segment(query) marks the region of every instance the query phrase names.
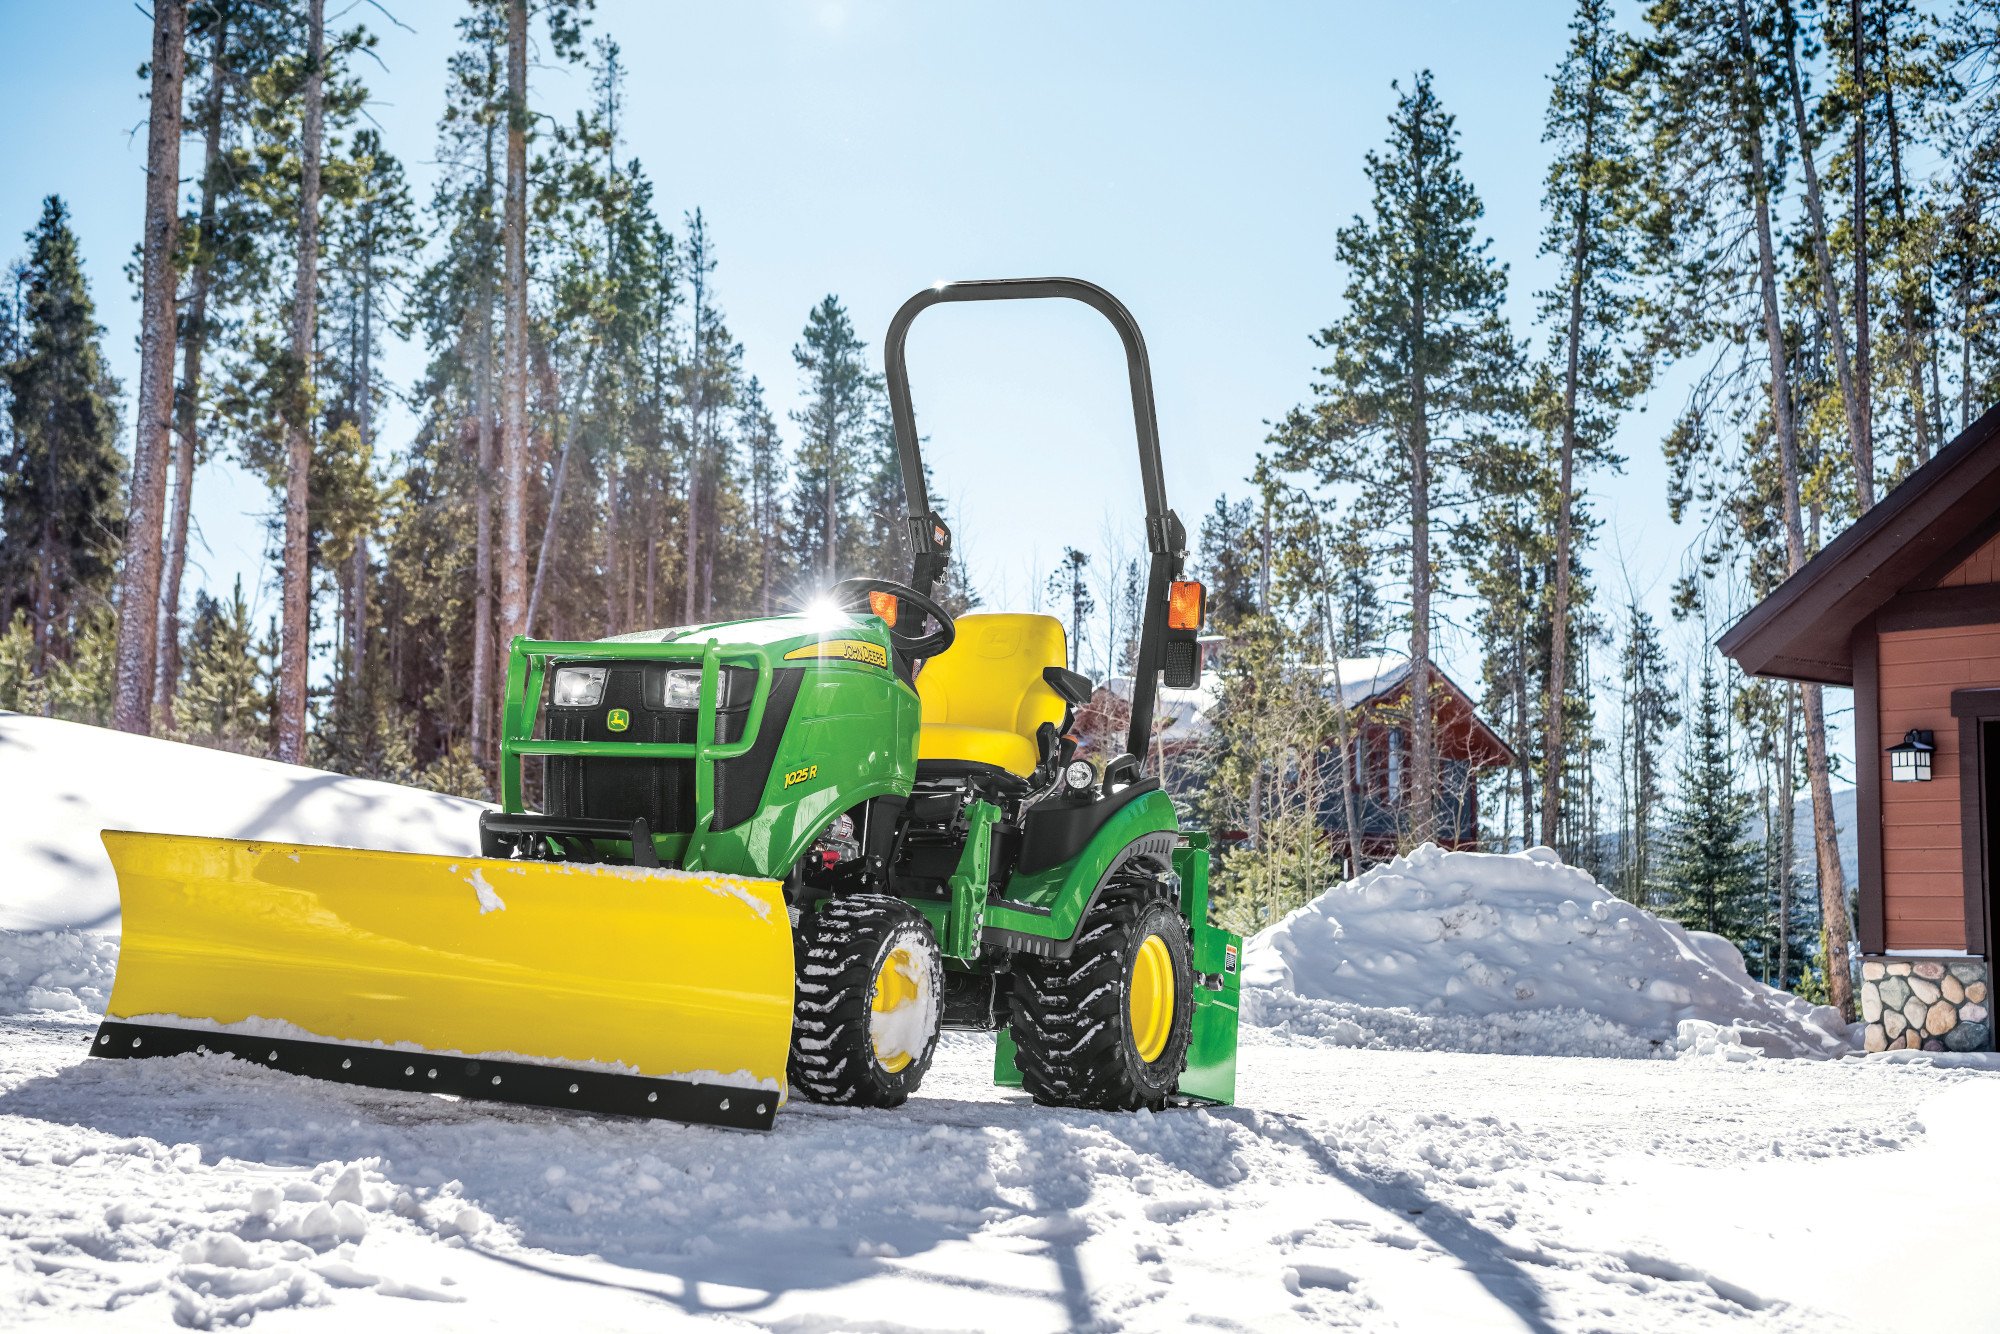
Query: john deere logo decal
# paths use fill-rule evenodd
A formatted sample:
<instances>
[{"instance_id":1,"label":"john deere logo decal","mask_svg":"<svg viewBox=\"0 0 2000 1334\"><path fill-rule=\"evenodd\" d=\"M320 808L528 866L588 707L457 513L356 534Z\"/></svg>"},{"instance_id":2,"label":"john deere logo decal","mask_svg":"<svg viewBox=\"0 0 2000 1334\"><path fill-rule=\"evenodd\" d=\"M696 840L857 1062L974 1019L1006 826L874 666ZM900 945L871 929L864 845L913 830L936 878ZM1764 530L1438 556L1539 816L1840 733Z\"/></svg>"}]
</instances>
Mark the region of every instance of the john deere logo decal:
<instances>
[{"instance_id":1,"label":"john deere logo decal","mask_svg":"<svg viewBox=\"0 0 2000 1334\"><path fill-rule=\"evenodd\" d=\"M622 708L612 708L607 715L607 726L611 732L623 732L629 727L630 721L629 711Z\"/></svg>"},{"instance_id":2,"label":"john deere logo decal","mask_svg":"<svg viewBox=\"0 0 2000 1334\"><path fill-rule=\"evenodd\" d=\"M786 660L817 658L832 658L863 663L880 668L888 667L888 655L883 647L872 642L848 639L836 639L823 641L790 651L785 656Z\"/></svg>"}]
</instances>

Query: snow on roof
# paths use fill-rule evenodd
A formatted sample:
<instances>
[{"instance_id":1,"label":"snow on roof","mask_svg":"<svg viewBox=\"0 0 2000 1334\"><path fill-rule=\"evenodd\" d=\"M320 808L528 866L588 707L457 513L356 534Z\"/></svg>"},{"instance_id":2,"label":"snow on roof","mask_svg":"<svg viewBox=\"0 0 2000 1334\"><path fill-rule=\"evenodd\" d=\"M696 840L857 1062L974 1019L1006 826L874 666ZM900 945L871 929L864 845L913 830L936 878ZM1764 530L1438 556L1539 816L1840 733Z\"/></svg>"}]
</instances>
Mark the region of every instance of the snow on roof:
<instances>
[{"instance_id":1,"label":"snow on roof","mask_svg":"<svg viewBox=\"0 0 2000 1334\"><path fill-rule=\"evenodd\" d=\"M1334 662L1310 664L1308 668L1319 672L1329 692L1334 688L1337 666L1341 703L1351 710L1399 686L1409 676L1410 660L1404 655L1391 653L1373 656L1341 658Z\"/></svg>"},{"instance_id":2,"label":"snow on roof","mask_svg":"<svg viewBox=\"0 0 2000 1334\"><path fill-rule=\"evenodd\" d=\"M1196 741L1206 737L1213 727L1207 716L1218 703L1220 696L1220 676L1211 670L1204 673L1198 686L1185 690L1160 685L1157 692L1154 715L1156 733L1167 744ZM1133 678L1119 675L1102 682L1100 687L1118 699L1130 703Z\"/></svg>"},{"instance_id":3,"label":"snow on roof","mask_svg":"<svg viewBox=\"0 0 2000 1334\"><path fill-rule=\"evenodd\" d=\"M1200 686L1188 690L1160 686L1156 703L1156 724L1167 743L1203 739L1212 728L1207 716L1221 699L1221 676L1212 668L1204 673ZM1399 686L1409 676L1409 658L1398 653L1341 659L1337 661L1341 700L1351 710ZM1131 700L1132 678L1118 675L1103 682L1101 687L1122 701ZM1308 670L1320 672L1330 695L1335 681L1335 663L1308 664Z\"/></svg>"}]
</instances>

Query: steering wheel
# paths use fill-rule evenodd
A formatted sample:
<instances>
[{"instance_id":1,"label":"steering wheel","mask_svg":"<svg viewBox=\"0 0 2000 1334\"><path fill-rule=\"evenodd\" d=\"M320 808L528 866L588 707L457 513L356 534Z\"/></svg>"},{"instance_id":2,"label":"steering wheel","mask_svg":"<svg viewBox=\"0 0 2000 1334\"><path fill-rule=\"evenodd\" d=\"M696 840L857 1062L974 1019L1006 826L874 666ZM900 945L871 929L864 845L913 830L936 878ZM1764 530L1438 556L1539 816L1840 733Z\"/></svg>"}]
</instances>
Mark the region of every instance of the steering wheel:
<instances>
[{"instance_id":1,"label":"steering wheel","mask_svg":"<svg viewBox=\"0 0 2000 1334\"><path fill-rule=\"evenodd\" d=\"M923 634L909 633L904 630L905 618L899 615L889 629L890 636L899 653L910 659L930 658L942 653L955 641L954 617L933 599L904 584L879 578L856 577L839 581L828 593L832 602L844 610L872 613L868 595L872 593L886 594L897 599L900 607L906 605L937 624L937 629Z\"/></svg>"}]
</instances>

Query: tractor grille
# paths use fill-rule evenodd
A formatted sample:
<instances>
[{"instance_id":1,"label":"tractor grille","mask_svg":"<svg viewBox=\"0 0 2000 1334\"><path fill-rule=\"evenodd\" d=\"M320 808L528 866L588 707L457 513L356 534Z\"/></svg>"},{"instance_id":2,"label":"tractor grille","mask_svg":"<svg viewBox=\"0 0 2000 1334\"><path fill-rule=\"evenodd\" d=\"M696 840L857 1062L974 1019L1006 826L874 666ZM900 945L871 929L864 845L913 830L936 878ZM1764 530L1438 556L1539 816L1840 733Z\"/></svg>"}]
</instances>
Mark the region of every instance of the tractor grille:
<instances>
[{"instance_id":1,"label":"tractor grille","mask_svg":"<svg viewBox=\"0 0 2000 1334\"><path fill-rule=\"evenodd\" d=\"M621 759L595 755L547 759L545 806L550 815L629 821L642 817L654 833L690 833L694 823L695 785L693 760ZM697 710L646 707L645 677L655 664L609 664L603 700L591 707L547 707L544 724L546 739L598 743L610 748L629 743L693 743L698 720ZM716 828L728 828L754 815L803 676L797 669L773 672L770 695L756 741L744 756L716 764ZM721 671L739 678L734 688L744 703L716 712L718 741L729 744L743 739L756 672L727 666ZM626 730L613 732L608 723L614 710L623 710L630 720Z\"/></svg>"}]
</instances>

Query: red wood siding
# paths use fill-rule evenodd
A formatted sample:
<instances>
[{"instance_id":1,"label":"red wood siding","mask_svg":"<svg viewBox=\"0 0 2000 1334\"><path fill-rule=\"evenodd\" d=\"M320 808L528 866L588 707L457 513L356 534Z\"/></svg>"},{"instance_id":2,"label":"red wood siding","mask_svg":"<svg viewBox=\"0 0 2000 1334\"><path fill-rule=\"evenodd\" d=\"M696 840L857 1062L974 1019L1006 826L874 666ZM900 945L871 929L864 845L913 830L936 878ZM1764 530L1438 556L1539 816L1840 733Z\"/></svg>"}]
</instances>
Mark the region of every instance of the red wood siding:
<instances>
[{"instance_id":1,"label":"red wood siding","mask_svg":"<svg viewBox=\"0 0 2000 1334\"><path fill-rule=\"evenodd\" d=\"M1881 745L1895 744L1911 729L1929 729L1937 746L1930 783L1889 782L1886 762L1881 783L1881 846L1885 944L1888 949L1963 949L1966 941L1960 794L1961 759L1957 721L1951 716L1950 695L1955 689L2000 685L2000 625L1980 625L1885 631L1879 635L1878 711ZM1967 562L1981 560L1985 547Z\"/></svg>"},{"instance_id":2,"label":"red wood siding","mask_svg":"<svg viewBox=\"0 0 2000 1334\"><path fill-rule=\"evenodd\" d=\"M1988 540L1938 581L1936 587L1952 587L1985 584L2000 584L2000 534Z\"/></svg>"}]
</instances>

